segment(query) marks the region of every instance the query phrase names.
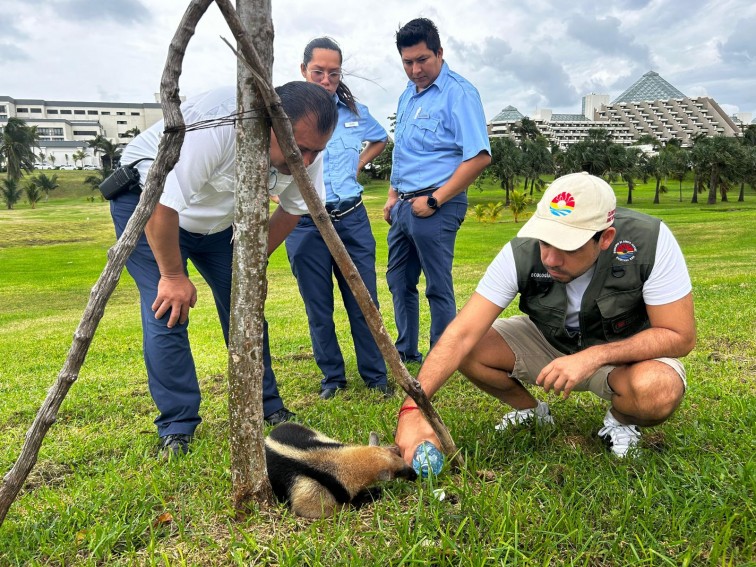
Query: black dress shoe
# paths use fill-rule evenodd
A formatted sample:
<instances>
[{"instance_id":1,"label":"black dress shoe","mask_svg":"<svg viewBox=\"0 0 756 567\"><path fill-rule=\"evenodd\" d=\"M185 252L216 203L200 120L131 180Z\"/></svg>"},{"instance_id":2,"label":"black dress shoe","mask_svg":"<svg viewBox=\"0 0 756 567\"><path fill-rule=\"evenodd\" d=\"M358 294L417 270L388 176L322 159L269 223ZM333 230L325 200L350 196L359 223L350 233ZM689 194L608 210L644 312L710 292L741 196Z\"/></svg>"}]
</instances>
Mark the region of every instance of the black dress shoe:
<instances>
[{"instance_id":1,"label":"black dress shoe","mask_svg":"<svg viewBox=\"0 0 756 567\"><path fill-rule=\"evenodd\" d=\"M269 415L265 417L265 423L269 425L276 425L283 422L292 421L296 419L296 414L290 411L284 407Z\"/></svg>"},{"instance_id":2,"label":"black dress shoe","mask_svg":"<svg viewBox=\"0 0 756 567\"><path fill-rule=\"evenodd\" d=\"M319 396L322 399L327 400L332 398L336 395L337 391L345 389L344 387L334 387L332 388L325 388L321 389Z\"/></svg>"},{"instance_id":3,"label":"black dress shoe","mask_svg":"<svg viewBox=\"0 0 756 567\"><path fill-rule=\"evenodd\" d=\"M169 434L160 438L159 452L162 457L168 459L175 456L179 456L188 453L190 444L192 440L192 435L184 434Z\"/></svg>"},{"instance_id":4,"label":"black dress shoe","mask_svg":"<svg viewBox=\"0 0 756 567\"><path fill-rule=\"evenodd\" d=\"M384 398L391 398L394 394L394 389L390 385L386 384L384 385L372 386L368 386L369 390L374 390L382 393Z\"/></svg>"}]
</instances>

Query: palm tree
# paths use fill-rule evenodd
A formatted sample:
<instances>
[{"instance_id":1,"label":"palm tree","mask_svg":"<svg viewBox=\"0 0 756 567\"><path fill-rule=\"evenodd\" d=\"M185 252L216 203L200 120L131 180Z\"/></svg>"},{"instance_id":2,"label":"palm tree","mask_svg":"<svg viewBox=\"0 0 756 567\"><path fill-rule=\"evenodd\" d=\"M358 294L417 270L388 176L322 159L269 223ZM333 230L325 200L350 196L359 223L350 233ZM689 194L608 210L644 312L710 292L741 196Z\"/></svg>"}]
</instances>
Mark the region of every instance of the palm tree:
<instances>
[{"instance_id":1,"label":"palm tree","mask_svg":"<svg viewBox=\"0 0 756 567\"><path fill-rule=\"evenodd\" d=\"M515 190L512 193L509 207L513 214L514 222L518 224L519 216L526 211L528 206L532 201L531 197L524 192Z\"/></svg>"},{"instance_id":2,"label":"palm tree","mask_svg":"<svg viewBox=\"0 0 756 567\"><path fill-rule=\"evenodd\" d=\"M514 124L511 129L515 134L519 135L521 141L530 140L535 140L541 134L535 121L527 117L523 117L520 121Z\"/></svg>"},{"instance_id":3,"label":"palm tree","mask_svg":"<svg viewBox=\"0 0 756 567\"><path fill-rule=\"evenodd\" d=\"M540 174L551 173L553 170L553 163L547 140L544 136L539 135L534 139L525 139L521 144L521 148L523 156L522 165L522 172L525 176L525 181L524 190L527 190L528 180L530 180L530 196L532 196L534 187L538 184L539 190L543 188L544 183L540 178Z\"/></svg>"},{"instance_id":4,"label":"palm tree","mask_svg":"<svg viewBox=\"0 0 756 567\"><path fill-rule=\"evenodd\" d=\"M108 139L99 134L93 139L88 142L89 147L93 148L95 155L99 152L104 153L104 158L102 160L104 170L112 170L119 159L122 151L117 144L112 142Z\"/></svg>"},{"instance_id":5,"label":"palm tree","mask_svg":"<svg viewBox=\"0 0 756 567\"><path fill-rule=\"evenodd\" d=\"M7 175L10 180L19 181L22 171L29 173L33 171L36 158L33 150L38 147L38 135L35 126L27 126L25 121L12 116L5 124L2 130L2 141L0 145L0 154L7 165Z\"/></svg>"},{"instance_id":6,"label":"palm tree","mask_svg":"<svg viewBox=\"0 0 756 567\"><path fill-rule=\"evenodd\" d=\"M6 203L7 209L13 209L13 206L21 199L22 195L18 180L9 178L3 180L3 187L1 191L3 200Z\"/></svg>"},{"instance_id":7,"label":"palm tree","mask_svg":"<svg viewBox=\"0 0 756 567\"><path fill-rule=\"evenodd\" d=\"M510 200L510 192L513 190L516 177L520 173L523 157L522 152L513 140L507 137L498 137L491 140L491 149L492 159L488 169L494 177L500 181L500 187L506 191L505 206L509 206Z\"/></svg>"},{"instance_id":8,"label":"palm tree","mask_svg":"<svg viewBox=\"0 0 756 567\"><path fill-rule=\"evenodd\" d=\"M34 181L30 181L26 184L25 189L27 199L30 204L32 209L36 209L36 203L40 201L42 197L42 192Z\"/></svg>"},{"instance_id":9,"label":"palm tree","mask_svg":"<svg viewBox=\"0 0 756 567\"><path fill-rule=\"evenodd\" d=\"M709 189L707 204L716 204L716 194L719 189L721 201L726 202L729 186L738 178L737 169L744 159L743 145L739 143L737 139L723 136L705 137L697 139L691 152L692 160L700 181L706 177L709 181Z\"/></svg>"},{"instance_id":10,"label":"palm tree","mask_svg":"<svg viewBox=\"0 0 756 567\"><path fill-rule=\"evenodd\" d=\"M32 183L41 191L45 194L46 201L49 197L49 193L55 189L59 187L57 181L58 177L56 173L50 177L43 173L40 173L32 179Z\"/></svg>"},{"instance_id":11,"label":"palm tree","mask_svg":"<svg viewBox=\"0 0 756 567\"><path fill-rule=\"evenodd\" d=\"M679 182L679 202L682 202L682 183L690 167L690 159L689 152L678 145L667 144L665 148L669 153L670 157L669 170L669 174L671 177Z\"/></svg>"},{"instance_id":12,"label":"palm tree","mask_svg":"<svg viewBox=\"0 0 756 567\"><path fill-rule=\"evenodd\" d=\"M664 148L656 154L648 158L646 162L648 167L648 171L653 175L656 181L656 186L653 204L659 204L660 200L659 198L661 192L666 192L666 187L662 187L662 179L668 175L670 170L671 154L671 150Z\"/></svg>"},{"instance_id":13,"label":"palm tree","mask_svg":"<svg viewBox=\"0 0 756 567\"><path fill-rule=\"evenodd\" d=\"M88 154L85 150L82 149L75 152L71 156L73 160L75 166L77 161L82 161L86 158Z\"/></svg>"}]
</instances>

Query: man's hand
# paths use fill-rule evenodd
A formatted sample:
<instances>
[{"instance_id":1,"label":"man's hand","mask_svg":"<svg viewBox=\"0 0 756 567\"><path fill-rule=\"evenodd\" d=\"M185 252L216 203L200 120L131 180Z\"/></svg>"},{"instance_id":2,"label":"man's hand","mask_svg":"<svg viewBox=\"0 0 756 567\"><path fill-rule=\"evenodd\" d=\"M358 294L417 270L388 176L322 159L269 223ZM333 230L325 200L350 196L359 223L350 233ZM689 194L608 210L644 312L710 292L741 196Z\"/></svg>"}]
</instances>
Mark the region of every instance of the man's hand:
<instances>
[{"instance_id":1,"label":"man's hand","mask_svg":"<svg viewBox=\"0 0 756 567\"><path fill-rule=\"evenodd\" d=\"M410 200L410 202L412 205L413 214L418 217L425 218L423 217L428 217L434 214L437 210L428 206L427 202L428 196L422 196L420 197L416 197Z\"/></svg>"},{"instance_id":2,"label":"man's hand","mask_svg":"<svg viewBox=\"0 0 756 567\"><path fill-rule=\"evenodd\" d=\"M425 420L420 410L417 409L403 412L398 421L395 437L395 443L399 448L402 457L408 465L411 465L413 456L416 449L423 441L427 440L432 442L436 447L440 449L441 445L439 440L429 423Z\"/></svg>"},{"instance_id":3,"label":"man's hand","mask_svg":"<svg viewBox=\"0 0 756 567\"><path fill-rule=\"evenodd\" d=\"M388 198L383 208L383 216L385 221L389 224L391 224L391 211L398 199L398 194L392 187L389 190Z\"/></svg>"},{"instance_id":4,"label":"man's hand","mask_svg":"<svg viewBox=\"0 0 756 567\"><path fill-rule=\"evenodd\" d=\"M196 288L186 275L182 274L175 276L161 276L158 286L157 296L152 306L156 319L161 319L170 309L170 316L167 325L171 329L176 323L185 324L188 318L189 310L195 306L197 299Z\"/></svg>"},{"instance_id":5,"label":"man's hand","mask_svg":"<svg viewBox=\"0 0 756 567\"><path fill-rule=\"evenodd\" d=\"M553 389L557 393L561 392L562 397L566 399L574 388L586 380L598 370L601 366L587 350L573 354L559 357L544 367L536 379L536 383L547 392Z\"/></svg>"}]
</instances>

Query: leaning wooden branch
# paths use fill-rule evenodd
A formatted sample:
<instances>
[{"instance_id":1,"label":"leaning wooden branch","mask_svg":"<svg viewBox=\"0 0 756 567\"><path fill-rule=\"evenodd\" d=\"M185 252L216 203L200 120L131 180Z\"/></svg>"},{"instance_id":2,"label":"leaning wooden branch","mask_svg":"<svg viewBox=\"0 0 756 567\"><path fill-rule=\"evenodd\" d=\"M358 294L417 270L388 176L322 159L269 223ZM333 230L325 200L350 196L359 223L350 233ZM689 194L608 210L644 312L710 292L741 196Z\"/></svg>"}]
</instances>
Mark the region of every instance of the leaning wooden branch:
<instances>
[{"instance_id":1,"label":"leaning wooden branch","mask_svg":"<svg viewBox=\"0 0 756 567\"><path fill-rule=\"evenodd\" d=\"M377 344L398 382L417 404L433 428L441 443L443 451L461 466L463 461L445 425L418 383L408 372L402 363L390 337L383 324L381 316L350 257L333 227L329 216L317 194L303 164L300 152L295 142L291 125L272 86L254 47L235 12L229 0L215 0L236 40L243 55L242 59L251 69L272 120L272 126L287 163L300 189L312 217L357 301L364 315Z\"/></svg>"},{"instance_id":2,"label":"leaning wooden branch","mask_svg":"<svg viewBox=\"0 0 756 567\"><path fill-rule=\"evenodd\" d=\"M20 455L10 472L6 474L0 487L0 526L4 520L10 507L35 463L44 437L56 419L60 407L70 388L77 379L97 327L104 313L105 306L117 285L122 271L159 199L167 175L173 168L178 160L184 136L184 124L180 109L178 82L185 50L198 22L213 0L192 0L171 42L160 89L166 132L161 141L156 159L150 170L140 202L117 243L108 252L108 260L100 277L90 293L90 298L75 333L71 348L55 383L50 389L27 435Z\"/></svg>"}]
</instances>

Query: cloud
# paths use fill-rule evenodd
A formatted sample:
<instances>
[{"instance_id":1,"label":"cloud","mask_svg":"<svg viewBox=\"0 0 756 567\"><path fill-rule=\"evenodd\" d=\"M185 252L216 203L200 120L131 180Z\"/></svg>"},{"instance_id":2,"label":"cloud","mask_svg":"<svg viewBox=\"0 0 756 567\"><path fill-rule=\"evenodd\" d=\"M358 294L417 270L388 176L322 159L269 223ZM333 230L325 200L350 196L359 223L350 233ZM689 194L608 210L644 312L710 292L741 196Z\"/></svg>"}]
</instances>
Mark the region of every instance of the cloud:
<instances>
[{"instance_id":1,"label":"cloud","mask_svg":"<svg viewBox=\"0 0 756 567\"><path fill-rule=\"evenodd\" d=\"M60 18L72 21L109 20L129 24L147 21L150 13L140 0L120 0L116 1L108 0L66 0L54 3L54 9Z\"/></svg>"},{"instance_id":2,"label":"cloud","mask_svg":"<svg viewBox=\"0 0 756 567\"><path fill-rule=\"evenodd\" d=\"M743 64L749 66L756 64L756 35L752 32L756 26L756 17L751 18L738 21L733 32L725 42L718 44L718 50L723 62L738 65Z\"/></svg>"},{"instance_id":3,"label":"cloud","mask_svg":"<svg viewBox=\"0 0 756 567\"><path fill-rule=\"evenodd\" d=\"M597 18L581 15L576 15L568 19L567 32L569 36L605 55L620 55L646 66L650 65L650 52L647 46L638 44L633 36L622 32L620 19L611 16L602 18Z\"/></svg>"},{"instance_id":4,"label":"cloud","mask_svg":"<svg viewBox=\"0 0 756 567\"><path fill-rule=\"evenodd\" d=\"M29 54L15 45L3 43L4 44L0 44L0 60L3 60L11 62L21 62L30 60Z\"/></svg>"},{"instance_id":5,"label":"cloud","mask_svg":"<svg viewBox=\"0 0 756 567\"><path fill-rule=\"evenodd\" d=\"M547 52L539 47L523 52L516 51L506 42L500 38L488 37L478 44L466 43L454 40L449 43L456 53L455 59L460 58L474 71L491 71L494 78L486 82L499 84L499 92L502 87L515 82L519 85L519 89L527 94L528 103L540 106L557 107L576 104L578 95L564 67ZM505 100L505 106L513 102ZM481 72L479 76L487 75Z\"/></svg>"}]
</instances>

